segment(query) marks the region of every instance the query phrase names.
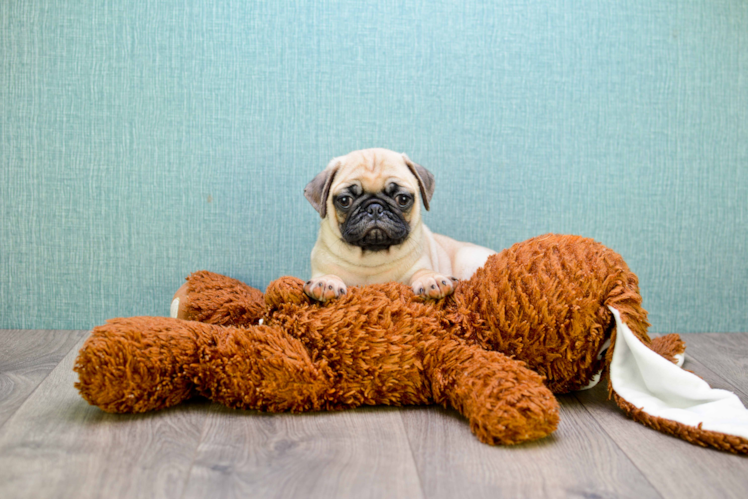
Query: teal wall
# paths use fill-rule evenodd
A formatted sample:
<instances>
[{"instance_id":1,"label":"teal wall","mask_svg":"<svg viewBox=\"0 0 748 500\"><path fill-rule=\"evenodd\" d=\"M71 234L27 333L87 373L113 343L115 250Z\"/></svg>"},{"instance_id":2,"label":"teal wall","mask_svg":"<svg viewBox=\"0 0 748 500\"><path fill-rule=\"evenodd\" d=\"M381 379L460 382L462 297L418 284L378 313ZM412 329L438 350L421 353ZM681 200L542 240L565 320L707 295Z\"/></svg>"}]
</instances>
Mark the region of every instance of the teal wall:
<instances>
[{"instance_id":1,"label":"teal wall","mask_svg":"<svg viewBox=\"0 0 748 500\"><path fill-rule=\"evenodd\" d=\"M0 8L0 328L88 328L112 316L167 315L171 295L191 270L206 269L234 276L260 288L283 274L307 277L319 218L301 194L305 185L332 157L372 145L402 151L434 172L438 184L427 223L436 231L499 249L546 231L591 235L620 252L639 276L654 332L748 331L748 3L743 0L523 1L304 2L77 0L38 1L2 0Z\"/></svg>"}]
</instances>

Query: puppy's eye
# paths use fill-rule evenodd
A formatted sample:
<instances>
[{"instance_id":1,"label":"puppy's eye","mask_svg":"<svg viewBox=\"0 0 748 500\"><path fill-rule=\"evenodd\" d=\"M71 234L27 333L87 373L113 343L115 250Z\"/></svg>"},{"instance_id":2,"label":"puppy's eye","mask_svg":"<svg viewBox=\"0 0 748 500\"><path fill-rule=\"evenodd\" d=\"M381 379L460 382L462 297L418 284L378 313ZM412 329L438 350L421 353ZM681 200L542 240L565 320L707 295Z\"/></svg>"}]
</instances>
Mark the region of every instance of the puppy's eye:
<instances>
[{"instance_id":1,"label":"puppy's eye","mask_svg":"<svg viewBox=\"0 0 748 500\"><path fill-rule=\"evenodd\" d=\"M350 206L352 202L352 197L346 195L338 198L338 203L341 207L346 208Z\"/></svg>"},{"instance_id":2,"label":"puppy's eye","mask_svg":"<svg viewBox=\"0 0 748 500\"><path fill-rule=\"evenodd\" d=\"M407 195L401 194L396 197L396 199L397 203L402 207L403 207L407 206L410 202L411 200L409 196Z\"/></svg>"}]
</instances>

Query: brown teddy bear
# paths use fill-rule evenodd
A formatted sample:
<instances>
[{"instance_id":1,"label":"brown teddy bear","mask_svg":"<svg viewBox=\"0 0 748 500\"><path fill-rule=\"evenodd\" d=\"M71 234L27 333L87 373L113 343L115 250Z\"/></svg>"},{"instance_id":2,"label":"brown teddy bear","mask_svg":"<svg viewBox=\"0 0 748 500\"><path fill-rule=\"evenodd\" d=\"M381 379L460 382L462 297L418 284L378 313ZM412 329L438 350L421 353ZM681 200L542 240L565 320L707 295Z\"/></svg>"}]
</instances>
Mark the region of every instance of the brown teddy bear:
<instances>
[{"instance_id":1,"label":"brown teddy bear","mask_svg":"<svg viewBox=\"0 0 748 500\"><path fill-rule=\"evenodd\" d=\"M351 288L344 297L322 304L307 298L300 279L285 277L270 284L265 294L238 281L205 271L192 274L177 294L179 319L150 317L118 318L96 328L81 350L74 367L80 376L76 386L86 400L108 412L141 412L168 407L199 394L230 407L276 412L285 411L337 410L365 405L440 404L454 408L467 418L475 435L486 444L511 444L544 437L556 428L559 418L555 394L573 391L595 384L604 368L615 365L613 354L618 350L632 358L634 350L616 340L617 330L625 329L630 343L637 344L673 370L683 371L673 364L686 348L676 334L649 340L637 279L617 253L590 239L573 236L546 235L523 242L493 256L471 279L458 283L453 294L439 301L416 297L406 285L392 283ZM611 388L620 406L645 424L696 443L736 452L748 452L748 437L704 429L645 409L635 395L626 399L619 395L643 377L631 373L634 380ZM626 366L619 373L632 371Z\"/></svg>"}]
</instances>

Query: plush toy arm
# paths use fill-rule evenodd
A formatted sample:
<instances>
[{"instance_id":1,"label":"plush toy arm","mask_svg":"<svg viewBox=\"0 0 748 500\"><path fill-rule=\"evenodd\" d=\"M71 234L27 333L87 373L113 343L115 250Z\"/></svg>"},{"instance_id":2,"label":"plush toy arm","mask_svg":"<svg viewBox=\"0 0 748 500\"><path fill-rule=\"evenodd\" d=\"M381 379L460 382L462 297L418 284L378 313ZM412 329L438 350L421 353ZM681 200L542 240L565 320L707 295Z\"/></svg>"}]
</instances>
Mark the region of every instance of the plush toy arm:
<instances>
[{"instance_id":1,"label":"plush toy arm","mask_svg":"<svg viewBox=\"0 0 748 500\"><path fill-rule=\"evenodd\" d=\"M265 306L262 293L258 290L247 285L235 279L207 271L198 271L190 275L173 297L171 316L175 318L183 319L218 325L248 325L257 324L258 320L263 317Z\"/></svg>"},{"instance_id":2,"label":"plush toy arm","mask_svg":"<svg viewBox=\"0 0 748 500\"><path fill-rule=\"evenodd\" d=\"M434 400L440 404L452 406L467 418L474 434L483 442L489 444L514 444L547 436L555 430L559 421L558 404L552 393L543 383L543 378L536 373L526 368L525 364L494 351L487 351L475 345L470 345L454 339L443 340L427 360L425 367L431 381Z\"/></svg>"},{"instance_id":3,"label":"plush toy arm","mask_svg":"<svg viewBox=\"0 0 748 500\"><path fill-rule=\"evenodd\" d=\"M308 304L313 301L303 291L304 283L301 279L293 277L287 276L277 279L269 284L265 294L265 303L268 309L276 309L283 304Z\"/></svg>"}]
</instances>

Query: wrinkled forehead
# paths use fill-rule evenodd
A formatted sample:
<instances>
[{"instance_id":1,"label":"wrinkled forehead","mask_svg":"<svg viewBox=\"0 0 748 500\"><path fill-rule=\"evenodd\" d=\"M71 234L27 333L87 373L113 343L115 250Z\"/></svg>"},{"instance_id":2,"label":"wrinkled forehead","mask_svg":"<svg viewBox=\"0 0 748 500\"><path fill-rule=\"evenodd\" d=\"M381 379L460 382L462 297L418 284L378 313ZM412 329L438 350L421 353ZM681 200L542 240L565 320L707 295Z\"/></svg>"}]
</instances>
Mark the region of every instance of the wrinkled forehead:
<instances>
[{"instance_id":1,"label":"wrinkled forehead","mask_svg":"<svg viewBox=\"0 0 748 500\"><path fill-rule=\"evenodd\" d=\"M357 184L366 192L380 192L394 182L414 193L418 191L417 180L405 163L402 155L388 151L357 151L340 158L340 167L331 188L331 193L336 193L352 185Z\"/></svg>"}]
</instances>

